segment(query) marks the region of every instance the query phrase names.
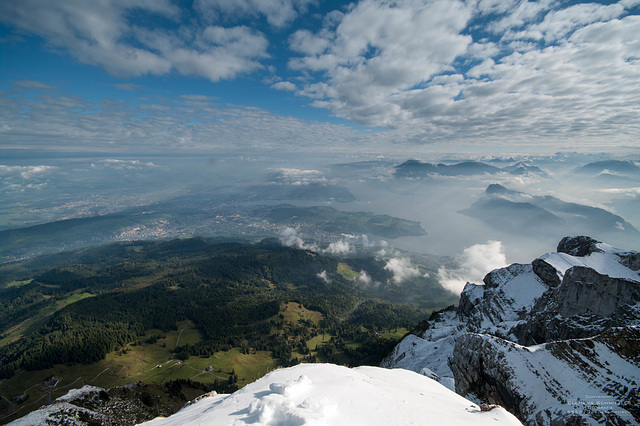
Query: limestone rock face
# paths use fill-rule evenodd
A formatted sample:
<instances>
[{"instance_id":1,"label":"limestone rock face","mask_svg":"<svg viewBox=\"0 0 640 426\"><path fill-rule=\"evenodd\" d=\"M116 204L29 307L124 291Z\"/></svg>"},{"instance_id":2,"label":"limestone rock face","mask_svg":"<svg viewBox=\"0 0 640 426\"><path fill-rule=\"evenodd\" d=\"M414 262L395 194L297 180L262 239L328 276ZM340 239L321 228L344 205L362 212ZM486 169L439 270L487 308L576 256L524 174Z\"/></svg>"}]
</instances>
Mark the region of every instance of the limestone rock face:
<instances>
[{"instance_id":1,"label":"limestone rock face","mask_svg":"<svg viewBox=\"0 0 640 426\"><path fill-rule=\"evenodd\" d=\"M584 338L600 333L611 327L624 326L638 320L637 306L640 301L640 286L638 282L622 278L613 278L597 272L592 268L581 266L575 266L565 271L561 285L545 293L536 303L527 321L519 323L511 330L518 343L528 345L558 340Z\"/></svg>"},{"instance_id":2,"label":"limestone rock face","mask_svg":"<svg viewBox=\"0 0 640 426\"><path fill-rule=\"evenodd\" d=\"M640 329L636 325L622 328L612 328L592 338L551 342L531 349L493 336L469 333L457 339L450 364L456 379L456 391L462 395L474 395L489 402L507 407L519 418L528 424L545 424L554 425L594 423L613 424L635 424L640 421L640 395L637 391L640 380Z\"/></svg>"},{"instance_id":3,"label":"limestone rock face","mask_svg":"<svg viewBox=\"0 0 640 426\"><path fill-rule=\"evenodd\" d=\"M443 383L455 384L456 391L463 395L505 406L527 424L578 424L598 422L617 424L640 424L640 411L636 410L640 377L640 253L620 250L586 236L565 237L558 245L558 251L541 256L528 265L516 264L493 271L485 276L483 284L468 283L462 292L458 308L430 318L400 343L382 365L388 367L400 367L434 375Z\"/></svg>"}]
</instances>

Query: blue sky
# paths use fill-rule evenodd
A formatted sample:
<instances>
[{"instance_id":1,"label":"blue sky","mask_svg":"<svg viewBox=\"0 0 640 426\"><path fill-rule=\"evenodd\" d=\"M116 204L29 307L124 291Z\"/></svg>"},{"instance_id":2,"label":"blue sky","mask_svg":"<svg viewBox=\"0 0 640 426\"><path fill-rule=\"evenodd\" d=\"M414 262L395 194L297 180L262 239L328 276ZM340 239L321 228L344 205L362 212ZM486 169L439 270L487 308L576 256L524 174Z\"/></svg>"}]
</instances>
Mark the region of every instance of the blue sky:
<instances>
[{"instance_id":1,"label":"blue sky","mask_svg":"<svg viewBox=\"0 0 640 426\"><path fill-rule=\"evenodd\" d=\"M640 0L593 2L470 0L466 1L364 0L356 3L314 0L130 0L62 1L6 0L0 4L0 147L13 150L135 152L324 152L387 154L424 150L509 152L576 150L632 153L640 150Z\"/></svg>"}]
</instances>

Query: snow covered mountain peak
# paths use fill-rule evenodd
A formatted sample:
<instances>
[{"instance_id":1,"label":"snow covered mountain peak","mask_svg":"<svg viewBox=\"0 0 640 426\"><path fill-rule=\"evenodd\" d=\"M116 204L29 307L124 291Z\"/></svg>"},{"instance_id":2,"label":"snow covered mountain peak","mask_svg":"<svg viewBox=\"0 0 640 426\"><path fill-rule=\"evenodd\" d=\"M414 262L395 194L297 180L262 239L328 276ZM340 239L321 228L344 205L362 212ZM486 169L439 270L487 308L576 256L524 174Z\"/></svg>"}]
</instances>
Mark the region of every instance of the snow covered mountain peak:
<instances>
[{"instance_id":1,"label":"snow covered mountain peak","mask_svg":"<svg viewBox=\"0 0 640 426\"><path fill-rule=\"evenodd\" d=\"M588 423L604 419L621 424L637 424L640 420L640 397L636 391L640 378L640 252L620 250L585 236L563 238L555 253L547 253L527 265L515 264L491 272L485 276L483 284L466 284L457 309L434 315L400 343L382 365L388 367L400 367L426 373L463 395L469 395L506 406L526 423L535 424L565 423L571 421ZM598 395L608 403L600 407L595 400L584 402L588 395ZM571 404L572 398L582 402Z\"/></svg>"},{"instance_id":2,"label":"snow covered mountain peak","mask_svg":"<svg viewBox=\"0 0 640 426\"><path fill-rule=\"evenodd\" d=\"M143 424L148 426L198 425L202 424L229 425L387 425L429 424L517 425L521 424L514 416L499 406L486 412L475 404L428 378L410 371L399 369L391 370L375 367L350 368L329 364L302 364L297 366L273 371L257 381L230 395L218 395L200 400L167 418L159 418Z\"/></svg>"}]
</instances>

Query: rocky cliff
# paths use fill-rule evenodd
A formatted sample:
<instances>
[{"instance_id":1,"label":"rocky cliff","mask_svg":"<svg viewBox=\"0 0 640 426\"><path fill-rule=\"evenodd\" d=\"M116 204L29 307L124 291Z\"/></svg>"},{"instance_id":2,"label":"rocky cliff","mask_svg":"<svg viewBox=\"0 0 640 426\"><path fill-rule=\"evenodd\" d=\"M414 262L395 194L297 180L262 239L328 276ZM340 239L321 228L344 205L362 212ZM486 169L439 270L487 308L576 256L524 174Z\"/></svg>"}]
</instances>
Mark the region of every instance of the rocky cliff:
<instances>
[{"instance_id":1,"label":"rocky cliff","mask_svg":"<svg viewBox=\"0 0 640 426\"><path fill-rule=\"evenodd\" d=\"M586 237L567 237L560 242L556 252L543 255L527 265L516 264L489 272L481 285L468 283L461 296L458 308L432 316L401 342L384 362L383 366L407 368L434 377L463 395L507 407L523 421L530 424L578 424L608 421L614 424L634 424L640 422L638 391L640 384L640 256L638 252L620 250Z\"/></svg>"}]
</instances>

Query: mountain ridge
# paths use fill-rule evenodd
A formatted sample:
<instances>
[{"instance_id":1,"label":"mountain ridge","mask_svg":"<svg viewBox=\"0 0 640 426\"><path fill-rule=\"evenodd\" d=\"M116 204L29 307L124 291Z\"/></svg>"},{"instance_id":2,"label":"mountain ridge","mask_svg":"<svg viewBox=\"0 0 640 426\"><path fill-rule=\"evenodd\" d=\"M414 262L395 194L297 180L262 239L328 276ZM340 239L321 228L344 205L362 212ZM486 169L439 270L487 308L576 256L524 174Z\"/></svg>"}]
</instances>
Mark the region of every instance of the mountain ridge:
<instances>
[{"instance_id":1,"label":"mountain ridge","mask_svg":"<svg viewBox=\"0 0 640 426\"><path fill-rule=\"evenodd\" d=\"M619 424L634 424L640 421L640 413L634 409L640 402L634 390L640 382L640 358L635 356L640 350L637 338L640 320L640 253L618 249L585 236L561 239L556 252L537 257L531 264L515 264L495 270L486 275L481 285L468 283L462 293L457 309L448 309L434 315L404 339L381 364L389 368L407 368L432 377L462 394L505 406L527 424L587 423L604 419Z\"/></svg>"}]
</instances>

